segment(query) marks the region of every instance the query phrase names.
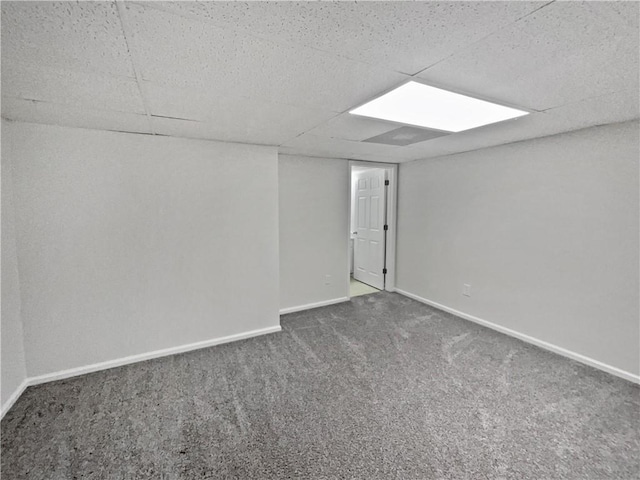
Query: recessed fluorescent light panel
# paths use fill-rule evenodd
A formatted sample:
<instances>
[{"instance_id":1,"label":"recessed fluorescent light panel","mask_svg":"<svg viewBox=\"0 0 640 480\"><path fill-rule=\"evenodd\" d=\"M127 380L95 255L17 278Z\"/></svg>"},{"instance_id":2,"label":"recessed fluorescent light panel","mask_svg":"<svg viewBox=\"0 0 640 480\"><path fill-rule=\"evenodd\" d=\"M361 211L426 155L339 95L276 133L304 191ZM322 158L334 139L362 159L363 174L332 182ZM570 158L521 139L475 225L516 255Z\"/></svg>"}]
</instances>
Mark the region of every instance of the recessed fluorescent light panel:
<instances>
[{"instance_id":1,"label":"recessed fluorescent light panel","mask_svg":"<svg viewBox=\"0 0 640 480\"><path fill-rule=\"evenodd\" d=\"M528 112L492 103L412 81L405 84L349 112L352 114L411 125L452 132L458 132L506 120L520 117L528 114Z\"/></svg>"}]
</instances>

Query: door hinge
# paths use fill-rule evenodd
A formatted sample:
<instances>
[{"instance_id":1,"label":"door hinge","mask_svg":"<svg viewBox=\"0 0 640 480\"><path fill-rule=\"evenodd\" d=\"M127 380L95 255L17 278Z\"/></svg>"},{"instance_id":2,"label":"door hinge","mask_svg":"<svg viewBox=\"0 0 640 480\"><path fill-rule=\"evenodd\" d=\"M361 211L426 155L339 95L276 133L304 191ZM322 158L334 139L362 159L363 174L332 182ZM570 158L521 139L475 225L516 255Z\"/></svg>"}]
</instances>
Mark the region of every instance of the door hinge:
<instances>
[{"instance_id":1,"label":"door hinge","mask_svg":"<svg viewBox=\"0 0 640 480\"><path fill-rule=\"evenodd\" d=\"M387 269L385 268L383 268L383 274L387 274Z\"/></svg>"},{"instance_id":2,"label":"door hinge","mask_svg":"<svg viewBox=\"0 0 640 480\"><path fill-rule=\"evenodd\" d=\"M388 229L388 225L384 225L384 231L387 231Z\"/></svg>"},{"instance_id":3,"label":"door hinge","mask_svg":"<svg viewBox=\"0 0 640 480\"><path fill-rule=\"evenodd\" d=\"M384 185L387 186L389 186L390 185L389 180L385 180L385 181Z\"/></svg>"}]
</instances>

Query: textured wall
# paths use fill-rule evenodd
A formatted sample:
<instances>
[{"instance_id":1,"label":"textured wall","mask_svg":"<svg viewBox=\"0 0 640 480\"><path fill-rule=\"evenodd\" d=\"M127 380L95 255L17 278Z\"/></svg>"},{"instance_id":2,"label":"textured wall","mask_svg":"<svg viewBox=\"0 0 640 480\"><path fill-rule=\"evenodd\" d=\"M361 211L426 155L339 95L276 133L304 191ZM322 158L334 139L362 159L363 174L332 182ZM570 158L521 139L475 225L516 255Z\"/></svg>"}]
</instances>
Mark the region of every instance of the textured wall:
<instances>
[{"instance_id":1,"label":"textured wall","mask_svg":"<svg viewBox=\"0 0 640 480\"><path fill-rule=\"evenodd\" d=\"M342 160L279 155L280 249L280 307L283 309L346 297L349 293L347 266L348 259L349 197L349 178L348 161Z\"/></svg>"},{"instance_id":2,"label":"textured wall","mask_svg":"<svg viewBox=\"0 0 640 480\"><path fill-rule=\"evenodd\" d=\"M3 142L12 145L18 252L28 376L33 376L278 325L278 238L277 153L275 148L16 123L11 123L3 130Z\"/></svg>"},{"instance_id":3,"label":"textured wall","mask_svg":"<svg viewBox=\"0 0 640 480\"><path fill-rule=\"evenodd\" d=\"M398 288L432 301L534 337L637 375L640 363L639 330L639 212L638 183L639 135L637 122L626 122L481 150L409 163L401 166L399 191ZM463 284L471 284L471 297L462 296Z\"/></svg>"},{"instance_id":4,"label":"textured wall","mask_svg":"<svg viewBox=\"0 0 640 480\"><path fill-rule=\"evenodd\" d=\"M1 375L0 380L1 402L3 406L26 378L25 358L23 344L23 333L20 315L20 294L16 250L12 176L9 160L11 153L9 144L2 141L2 159L1 174L2 178L1 203L1 215L2 219L1 232L1 287L2 291L1 308ZM2 125L3 131L7 124L3 120Z\"/></svg>"}]
</instances>

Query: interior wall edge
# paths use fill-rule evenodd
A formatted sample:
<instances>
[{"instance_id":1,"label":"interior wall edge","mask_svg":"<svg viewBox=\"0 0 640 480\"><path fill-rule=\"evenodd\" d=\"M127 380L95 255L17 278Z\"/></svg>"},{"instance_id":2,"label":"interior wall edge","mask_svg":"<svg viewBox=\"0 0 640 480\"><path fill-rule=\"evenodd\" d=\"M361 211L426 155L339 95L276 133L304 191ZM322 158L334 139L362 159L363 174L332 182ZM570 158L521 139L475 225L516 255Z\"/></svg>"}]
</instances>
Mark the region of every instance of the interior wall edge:
<instances>
[{"instance_id":1,"label":"interior wall edge","mask_svg":"<svg viewBox=\"0 0 640 480\"><path fill-rule=\"evenodd\" d=\"M489 321L466 313L398 288L395 289L397 293L435 308L449 313L461 318L483 326L493 330L518 339L530 344L552 352L613 375L632 382L636 384L640 384L640 376L578 353L559 346Z\"/></svg>"},{"instance_id":2,"label":"interior wall edge","mask_svg":"<svg viewBox=\"0 0 640 480\"><path fill-rule=\"evenodd\" d=\"M0 405L0 417L1 419L25 389L26 385L27 373L22 312L22 301L20 283L20 270L18 264L13 171L13 145L9 142L2 142L2 170L1 174L2 182L2 197L1 201L2 209L2 241L2 257L1 261L2 267L2 326L0 327L3 346L1 346L2 356L0 362L2 366L0 378L0 390L2 394ZM0 129L4 130L8 124L6 120L2 119ZM6 392L11 392L7 398Z\"/></svg>"}]
</instances>

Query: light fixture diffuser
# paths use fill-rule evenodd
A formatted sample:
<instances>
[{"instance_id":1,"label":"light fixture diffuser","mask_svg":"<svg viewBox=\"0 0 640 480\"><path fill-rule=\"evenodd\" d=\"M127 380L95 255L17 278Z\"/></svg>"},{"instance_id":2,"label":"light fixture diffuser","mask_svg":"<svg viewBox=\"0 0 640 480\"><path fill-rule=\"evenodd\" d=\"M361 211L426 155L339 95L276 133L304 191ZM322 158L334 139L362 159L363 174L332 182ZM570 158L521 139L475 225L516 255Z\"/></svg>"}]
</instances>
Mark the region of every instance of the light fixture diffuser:
<instances>
[{"instance_id":1,"label":"light fixture diffuser","mask_svg":"<svg viewBox=\"0 0 640 480\"><path fill-rule=\"evenodd\" d=\"M452 132L458 132L526 115L530 112L504 106L411 81L365 104L350 111L351 114L428 128Z\"/></svg>"}]
</instances>

